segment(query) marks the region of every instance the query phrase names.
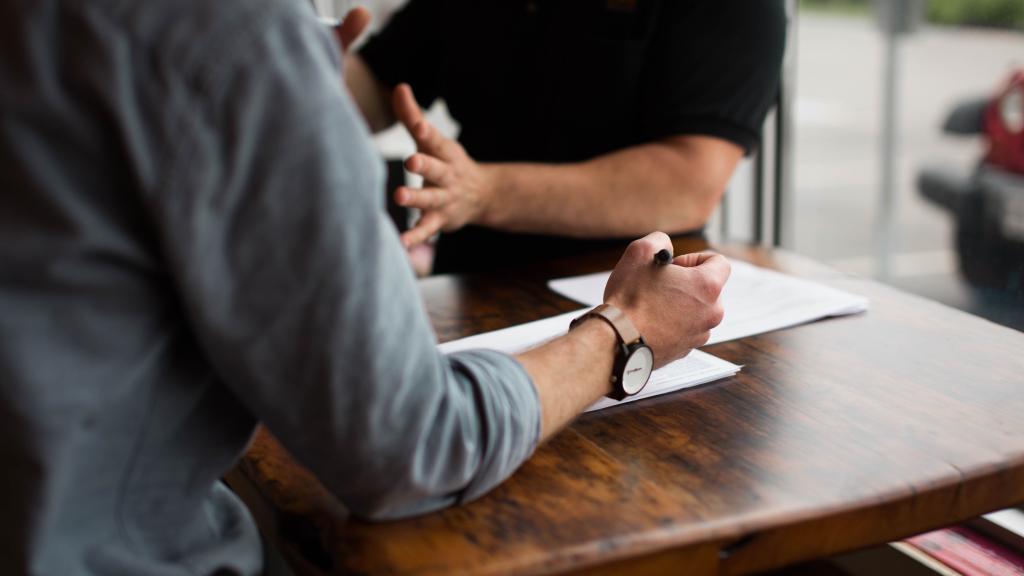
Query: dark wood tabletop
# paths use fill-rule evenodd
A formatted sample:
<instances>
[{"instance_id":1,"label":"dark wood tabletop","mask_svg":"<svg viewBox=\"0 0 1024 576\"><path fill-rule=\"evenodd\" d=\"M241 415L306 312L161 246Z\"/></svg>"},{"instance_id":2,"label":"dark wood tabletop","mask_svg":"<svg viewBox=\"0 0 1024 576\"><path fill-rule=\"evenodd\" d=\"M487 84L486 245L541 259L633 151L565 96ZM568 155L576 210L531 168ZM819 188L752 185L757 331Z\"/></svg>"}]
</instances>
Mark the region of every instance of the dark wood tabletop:
<instances>
[{"instance_id":1,"label":"dark wood tabletop","mask_svg":"<svg viewBox=\"0 0 1024 576\"><path fill-rule=\"evenodd\" d=\"M260 526L299 573L417 573L422 574L596 572L726 574L754 572L896 539L1024 502L1024 334L861 278L843 275L790 253L731 245L720 250L733 257L774 268L869 297L870 311L707 347L705 351L743 366L739 375L698 387L582 416L543 447L505 483L475 503L412 519L378 524L356 521L262 429L229 481L250 505ZM490 275L431 277L419 285L441 342L581 308L545 288L550 278L611 269L619 253L617 249ZM702 239L676 239L676 253L705 248Z\"/></svg>"}]
</instances>

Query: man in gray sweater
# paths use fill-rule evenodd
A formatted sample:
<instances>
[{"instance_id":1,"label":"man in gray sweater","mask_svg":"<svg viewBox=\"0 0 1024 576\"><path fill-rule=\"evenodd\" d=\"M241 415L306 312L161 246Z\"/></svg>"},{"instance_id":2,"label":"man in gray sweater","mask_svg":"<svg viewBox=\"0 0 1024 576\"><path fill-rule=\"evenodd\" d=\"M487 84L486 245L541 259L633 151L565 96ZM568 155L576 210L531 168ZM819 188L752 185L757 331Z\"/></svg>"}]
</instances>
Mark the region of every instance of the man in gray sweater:
<instances>
[{"instance_id":1,"label":"man in gray sweater","mask_svg":"<svg viewBox=\"0 0 1024 576\"><path fill-rule=\"evenodd\" d=\"M0 454L5 468L0 485L0 564L6 574L258 574L261 570L260 540L246 509L218 480L240 455L259 420L355 514L377 520L421 513L475 499L506 478L548 437L609 390L617 337L610 324L590 319L565 336L517 357L486 351L440 355L398 238L382 207L382 165L339 79L339 49L305 3L295 0L128 2L120 0L0 0ZM661 365L706 342L707 331L722 318L718 295L729 271L724 258L700 256L652 267L652 254L670 245L664 235L654 234L632 244L617 267L606 296L643 334Z\"/></svg>"}]
</instances>

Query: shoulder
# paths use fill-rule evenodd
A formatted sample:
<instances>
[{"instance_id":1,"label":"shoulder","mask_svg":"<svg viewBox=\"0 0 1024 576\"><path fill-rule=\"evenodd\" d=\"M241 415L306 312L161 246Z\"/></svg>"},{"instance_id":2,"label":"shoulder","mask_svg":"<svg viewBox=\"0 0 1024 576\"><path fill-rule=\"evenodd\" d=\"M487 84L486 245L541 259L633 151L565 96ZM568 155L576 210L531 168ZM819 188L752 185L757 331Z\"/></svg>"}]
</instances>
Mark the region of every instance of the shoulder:
<instances>
[{"instance_id":1,"label":"shoulder","mask_svg":"<svg viewBox=\"0 0 1024 576\"><path fill-rule=\"evenodd\" d=\"M145 127L148 140L161 155L158 166L165 176L154 180L169 188L181 178L199 178L207 173L216 175L231 154L250 153L253 145L263 154L276 137L284 138L318 123L318 112L342 100L344 91L339 78L339 53L332 37L304 0L177 0L162 2L139 0L83 0L92 7L85 15L109 31L106 35L109 55L104 65L117 70L113 76L130 89L133 106L120 105L117 112L126 124ZM237 142L249 142L252 146L238 146Z\"/></svg>"},{"instance_id":2,"label":"shoulder","mask_svg":"<svg viewBox=\"0 0 1024 576\"><path fill-rule=\"evenodd\" d=\"M722 39L728 41L757 42L761 43L770 42L777 44L784 40L787 18L784 0L701 0L694 2L678 2L674 0L663 0L662 11L665 18L660 19L661 24L679 32L703 37L723 35Z\"/></svg>"},{"instance_id":3,"label":"shoulder","mask_svg":"<svg viewBox=\"0 0 1024 576\"><path fill-rule=\"evenodd\" d=\"M97 7L150 64L172 74L179 74L198 80L213 80L227 69L267 66L285 58L305 56L312 43L314 50L329 57L336 67L338 59L328 35L315 16L309 3L302 0L177 0L171 2L150 2L138 0L95 0L90 3L95 13Z\"/></svg>"}]
</instances>

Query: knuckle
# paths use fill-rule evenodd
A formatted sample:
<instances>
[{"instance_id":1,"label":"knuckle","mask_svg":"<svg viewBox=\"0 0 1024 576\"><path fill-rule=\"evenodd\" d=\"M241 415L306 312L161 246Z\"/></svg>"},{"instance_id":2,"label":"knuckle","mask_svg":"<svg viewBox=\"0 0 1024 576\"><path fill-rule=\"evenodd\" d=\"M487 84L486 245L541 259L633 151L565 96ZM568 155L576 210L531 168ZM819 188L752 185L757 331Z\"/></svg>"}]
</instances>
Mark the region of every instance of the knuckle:
<instances>
[{"instance_id":1,"label":"knuckle","mask_svg":"<svg viewBox=\"0 0 1024 576\"><path fill-rule=\"evenodd\" d=\"M700 293L707 303L717 301L724 286L724 281L716 275L704 273L700 275L701 280L699 284Z\"/></svg>"},{"instance_id":2,"label":"knuckle","mask_svg":"<svg viewBox=\"0 0 1024 576\"><path fill-rule=\"evenodd\" d=\"M730 261L722 255L716 255L715 258L721 261L724 270L727 277L731 272L732 266Z\"/></svg>"},{"instance_id":3,"label":"knuckle","mask_svg":"<svg viewBox=\"0 0 1024 576\"><path fill-rule=\"evenodd\" d=\"M657 243L649 236L648 236L632 241L627 249L632 255L640 257L649 254L651 254L656 251Z\"/></svg>"},{"instance_id":4,"label":"knuckle","mask_svg":"<svg viewBox=\"0 0 1024 576\"><path fill-rule=\"evenodd\" d=\"M667 233L660 231L655 231L649 234L647 238L651 239L655 246L661 246L665 244L671 244L671 239Z\"/></svg>"},{"instance_id":5,"label":"knuckle","mask_svg":"<svg viewBox=\"0 0 1024 576\"><path fill-rule=\"evenodd\" d=\"M719 266L720 273L714 277L718 288L719 292L723 289L731 274L732 266L728 259L720 255L715 255L713 258Z\"/></svg>"},{"instance_id":6,"label":"knuckle","mask_svg":"<svg viewBox=\"0 0 1024 576\"><path fill-rule=\"evenodd\" d=\"M637 257L647 250L645 247L645 239L638 239L633 241L628 245L626 250L626 254L632 257Z\"/></svg>"},{"instance_id":7,"label":"knuckle","mask_svg":"<svg viewBox=\"0 0 1024 576\"><path fill-rule=\"evenodd\" d=\"M705 331L697 335L695 342L694 348L698 348L704 346L710 339L710 331Z\"/></svg>"},{"instance_id":8,"label":"knuckle","mask_svg":"<svg viewBox=\"0 0 1024 576\"><path fill-rule=\"evenodd\" d=\"M693 288L695 297L702 302L709 302L714 301L717 297L713 280L710 279L707 274L699 274L694 277Z\"/></svg>"},{"instance_id":9,"label":"knuckle","mask_svg":"<svg viewBox=\"0 0 1024 576\"><path fill-rule=\"evenodd\" d=\"M443 171L443 166L441 162L435 158L430 158L427 164L429 168L431 173L435 178L440 175Z\"/></svg>"},{"instance_id":10,"label":"knuckle","mask_svg":"<svg viewBox=\"0 0 1024 576\"><path fill-rule=\"evenodd\" d=\"M724 318L725 312L723 305L719 302L716 302L710 306L708 321L708 329L714 328L720 324Z\"/></svg>"},{"instance_id":11,"label":"knuckle","mask_svg":"<svg viewBox=\"0 0 1024 576\"><path fill-rule=\"evenodd\" d=\"M717 277L710 277L707 282L707 294L711 299L716 300L719 298L724 287L724 280Z\"/></svg>"},{"instance_id":12,"label":"knuckle","mask_svg":"<svg viewBox=\"0 0 1024 576\"><path fill-rule=\"evenodd\" d=\"M417 135L420 140L429 140L432 135L430 127L425 121L420 121L417 125L415 129Z\"/></svg>"}]
</instances>

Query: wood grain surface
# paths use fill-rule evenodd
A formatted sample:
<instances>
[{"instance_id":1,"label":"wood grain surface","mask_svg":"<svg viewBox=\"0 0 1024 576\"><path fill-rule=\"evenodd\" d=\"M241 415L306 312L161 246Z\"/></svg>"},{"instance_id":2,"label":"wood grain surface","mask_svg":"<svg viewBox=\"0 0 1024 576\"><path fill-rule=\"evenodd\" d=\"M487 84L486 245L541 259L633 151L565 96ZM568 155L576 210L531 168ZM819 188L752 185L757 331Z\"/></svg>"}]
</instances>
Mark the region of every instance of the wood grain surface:
<instances>
[{"instance_id":1,"label":"wood grain surface","mask_svg":"<svg viewBox=\"0 0 1024 576\"><path fill-rule=\"evenodd\" d=\"M860 278L845 276L793 254L735 245L721 249L725 254L802 276L869 297L871 311L708 347L704 350L745 367L736 377L584 416L545 445L513 477L482 499L461 507L399 522L371 524L349 518L343 506L291 459L266 431L261 431L229 480L252 508L260 526L299 573L529 574L558 572L728 574L750 573L891 540L1024 502L1024 334ZM620 251L613 250L571 260L553 261L489 276L443 276L421 280L420 289L441 342L569 311L581 306L546 290L546 279L612 268ZM677 254L706 248L700 239L676 239Z\"/></svg>"}]
</instances>

